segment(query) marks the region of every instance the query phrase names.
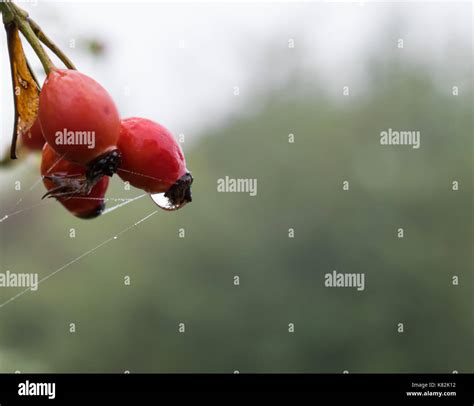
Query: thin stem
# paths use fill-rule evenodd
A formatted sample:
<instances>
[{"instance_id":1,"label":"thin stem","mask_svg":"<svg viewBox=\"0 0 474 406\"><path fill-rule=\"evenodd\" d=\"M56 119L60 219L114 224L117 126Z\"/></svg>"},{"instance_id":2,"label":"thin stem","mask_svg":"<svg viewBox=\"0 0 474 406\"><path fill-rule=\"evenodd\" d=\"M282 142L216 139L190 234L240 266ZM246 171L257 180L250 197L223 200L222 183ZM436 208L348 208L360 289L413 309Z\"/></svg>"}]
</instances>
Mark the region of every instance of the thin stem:
<instances>
[{"instance_id":1,"label":"thin stem","mask_svg":"<svg viewBox=\"0 0 474 406\"><path fill-rule=\"evenodd\" d=\"M18 35L17 29L14 20L12 20L8 23L4 24L4 26L7 36L7 40L10 63L10 67L12 83L13 88L14 92L13 98L14 102L14 127L12 136L12 140L10 150L10 156L12 160L17 158L16 152L16 148L18 136L18 106L17 99L15 91L15 67L13 62L15 59L15 48L14 46L15 36Z\"/></svg>"},{"instance_id":2,"label":"thin stem","mask_svg":"<svg viewBox=\"0 0 474 406\"><path fill-rule=\"evenodd\" d=\"M63 62L68 69L77 70L73 63L49 37L48 38L41 28L35 21L28 17L27 21L28 21L33 31L37 36L41 42L47 46L53 53L57 55L59 59Z\"/></svg>"},{"instance_id":3,"label":"thin stem","mask_svg":"<svg viewBox=\"0 0 474 406\"><path fill-rule=\"evenodd\" d=\"M7 24L14 20L14 17L10 10L8 6L5 2L1 1L0 4L0 10L2 14L3 18L3 23L6 24Z\"/></svg>"},{"instance_id":4,"label":"thin stem","mask_svg":"<svg viewBox=\"0 0 474 406\"><path fill-rule=\"evenodd\" d=\"M28 14L27 12L23 10L13 3L9 2L4 3L8 7L9 11L13 14L15 23L20 31L30 44L34 51L37 55L41 62L47 75L55 67L53 63L43 48L38 38L33 30L27 20Z\"/></svg>"}]
</instances>

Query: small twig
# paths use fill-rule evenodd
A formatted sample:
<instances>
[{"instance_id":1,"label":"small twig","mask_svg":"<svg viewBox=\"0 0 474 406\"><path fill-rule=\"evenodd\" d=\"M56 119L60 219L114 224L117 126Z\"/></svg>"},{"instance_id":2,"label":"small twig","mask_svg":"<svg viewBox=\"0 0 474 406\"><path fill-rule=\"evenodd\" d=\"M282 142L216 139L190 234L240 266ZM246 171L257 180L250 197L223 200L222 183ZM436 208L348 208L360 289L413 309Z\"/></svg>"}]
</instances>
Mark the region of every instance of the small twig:
<instances>
[{"instance_id":1,"label":"small twig","mask_svg":"<svg viewBox=\"0 0 474 406\"><path fill-rule=\"evenodd\" d=\"M41 62L47 75L55 66L43 48L38 38L31 27L28 21L27 22L28 13L19 7L15 4L11 2L5 2L4 5L8 8L9 12L13 15L13 19L16 25L20 31L30 44L34 51L37 55ZM4 9L2 6L2 10Z\"/></svg>"},{"instance_id":2,"label":"small twig","mask_svg":"<svg viewBox=\"0 0 474 406\"><path fill-rule=\"evenodd\" d=\"M0 4L0 10L2 13L3 18L3 22L5 25L13 21L14 19L14 17L9 8L5 2L1 1Z\"/></svg>"},{"instance_id":3,"label":"small twig","mask_svg":"<svg viewBox=\"0 0 474 406\"><path fill-rule=\"evenodd\" d=\"M13 90L14 94L13 98L14 102L14 125L11 144L10 149L10 157L12 160L17 159L16 149L17 145L18 137L18 108L17 99L15 95L15 70L13 62L15 57L14 52L12 45L14 36L17 35L17 29L14 20L10 20L10 22L4 24L5 32L6 30L8 48L10 63L10 67Z\"/></svg>"},{"instance_id":4,"label":"small twig","mask_svg":"<svg viewBox=\"0 0 474 406\"><path fill-rule=\"evenodd\" d=\"M31 19L26 11L22 9L11 1L4 1L0 0L0 10L3 15L3 20L4 24L14 21L22 33L28 41L30 43L40 59L47 74L53 65L47 54L43 51L39 41L48 47L64 64L67 68L76 70L76 67L63 51L48 37L37 23L32 19Z\"/></svg>"},{"instance_id":5,"label":"small twig","mask_svg":"<svg viewBox=\"0 0 474 406\"><path fill-rule=\"evenodd\" d=\"M73 63L50 38L46 36L46 35L42 30L40 26L33 20L28 16L27 20L33 31L42 43L48 47L65 65L69 69L77 70Z\"/></svg>"}]
</instances>

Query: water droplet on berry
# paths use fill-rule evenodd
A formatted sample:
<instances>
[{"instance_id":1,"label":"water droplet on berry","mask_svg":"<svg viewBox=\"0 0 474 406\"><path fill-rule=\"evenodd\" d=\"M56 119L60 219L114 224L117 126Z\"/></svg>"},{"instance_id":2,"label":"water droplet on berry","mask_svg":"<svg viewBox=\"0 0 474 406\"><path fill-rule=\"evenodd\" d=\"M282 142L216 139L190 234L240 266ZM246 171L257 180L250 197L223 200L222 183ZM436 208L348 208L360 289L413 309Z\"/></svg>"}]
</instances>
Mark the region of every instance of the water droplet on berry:
<instances>
[{"instance_id":1,"label":"water droplet on berry","mask_svg":"<svg viewBox=\"0 0 474 406\"><path fill-rule=\"evenodd\" d=\"M154 194L150 195L154 203L163 210L170 211L178 210L179 209L185 205L185 203L181 204L173 204L169 198L165 196L165 193L156 193L158 194Z\"/></svg>"}]
</instances>

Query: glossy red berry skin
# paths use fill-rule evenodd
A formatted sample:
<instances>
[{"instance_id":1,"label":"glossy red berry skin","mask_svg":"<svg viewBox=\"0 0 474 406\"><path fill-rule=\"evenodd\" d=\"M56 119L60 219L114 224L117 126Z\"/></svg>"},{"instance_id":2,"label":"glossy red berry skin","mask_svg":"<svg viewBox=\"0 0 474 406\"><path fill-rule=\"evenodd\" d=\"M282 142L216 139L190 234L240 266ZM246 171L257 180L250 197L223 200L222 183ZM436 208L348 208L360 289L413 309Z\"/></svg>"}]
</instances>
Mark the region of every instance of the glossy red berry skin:
<instances>
[{"instance_id":1,"label":"glossy red berry skin","mask_svg":"<svg viewBox=\"0 0 474 406\"><path fill-rule=\"evenodd\" d=\"M88 195L84 196L80 195L70 195L56 198L66 209L74 215L80 218L87 219L95 218L101 214L105 207L104 197L108 187L109 181L109 177L103 176L93 187ZM45 144L42 152L41 171L43 178L43 182L49 192L52 192L57 187L57 183L50 179L67 179L69 180L82 177L85 175L86 170L83 166L73 163L61 158L48 144Z\"/></svg>"},{"instance_id":2,"label":"glossy red berry skin","mask_svg":"<svg viewBox=\"0 0 474 406\"><path fill-rule=\"evenodd\" d=\"M86 165L98 157L116 149L120 128L120 117L114 102L108 92L99 84L91 78L75 70L64 70L54 69L48 75L40 93L39 110L39 118L42 131L45 139L56 152L70 161ZM75 136L67 138L64 133L75 134ZM92 143L92 134L94 134ZM69 144L71 140L73 144Z\"/></svg>"},{"instance_id":3,"label":"glossy red berry skin","mask_svg":"<svg viewBox=\"0 0 474 406\"><path fill-rule=\"evenodd\" d=\"M30 150L42 151L44 145L46 141L43 136L38 118L37 117L33 124L28 131L24 132L21 137L22 141L22 144L26 146Z\"/></svg>"},{"instance_id":4,"label":"glossy red berry skin","mask_svg":"<svg viewBox=\"0 0 474 406\"><path fill-rule=\"evenodd\" d=\"M151 194L166 192L182 177L187 173L185 158L181 148L171 133L164 127L157 123L147 119L134 117L122 120L118 147L121 153L122 161L118 174L124 181L128 181L132 186L142 189Z\"/></svg>"}]
</instances>

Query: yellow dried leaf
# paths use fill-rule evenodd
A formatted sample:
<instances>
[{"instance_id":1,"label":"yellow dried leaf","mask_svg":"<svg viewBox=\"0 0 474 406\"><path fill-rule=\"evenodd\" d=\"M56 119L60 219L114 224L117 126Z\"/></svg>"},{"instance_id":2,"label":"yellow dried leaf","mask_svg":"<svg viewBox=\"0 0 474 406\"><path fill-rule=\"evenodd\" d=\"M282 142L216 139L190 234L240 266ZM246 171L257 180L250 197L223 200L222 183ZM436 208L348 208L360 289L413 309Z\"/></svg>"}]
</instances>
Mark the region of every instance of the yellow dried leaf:
<instances>
[{"instance_id":1,"label":"yellow dried leaf","mask_svg":"<svg viewBox=\"0 0 474 406\"><path fill-rule=\"evenodd\" d=\"M10 23L5 25L7 36L13 86L15 111L14 129L11 148L11 158L16 158L16 142L19 135L29 130L38 114L40 89L31 71L25 56L18 29L14 23Z\"/></svg>"}]
</instances>

